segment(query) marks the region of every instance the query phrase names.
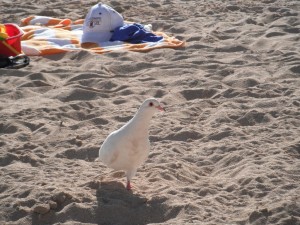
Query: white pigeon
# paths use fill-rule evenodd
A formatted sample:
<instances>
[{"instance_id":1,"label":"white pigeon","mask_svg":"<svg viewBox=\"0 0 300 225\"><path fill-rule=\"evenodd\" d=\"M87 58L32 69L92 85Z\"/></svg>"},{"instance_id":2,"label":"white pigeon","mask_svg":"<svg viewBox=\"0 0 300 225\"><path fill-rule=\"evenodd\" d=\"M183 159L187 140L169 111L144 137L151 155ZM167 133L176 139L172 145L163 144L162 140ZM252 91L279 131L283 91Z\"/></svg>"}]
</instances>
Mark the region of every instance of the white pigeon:
<instances>
[{"instance_id":1,"label":"white pigeon","mask_svg":"<svg viewBox=\"0 0 300 225\"><path fill-rule=\"evenodd\" d=\"M105 164L109 167L116 170L122 170L126 172L127 180L127 185L126 187L129 191L131 188L130 181L135 174L137 170L146 160L148 156L150 147L149 136L149 131L150 121L155 112L158 110L164 111L164 108L160 105L159 101L154 98L150 98L145 100L132 119L119 129L113 132L106 138L99 151L99 159Z\"/></svg>"}]
</instances>

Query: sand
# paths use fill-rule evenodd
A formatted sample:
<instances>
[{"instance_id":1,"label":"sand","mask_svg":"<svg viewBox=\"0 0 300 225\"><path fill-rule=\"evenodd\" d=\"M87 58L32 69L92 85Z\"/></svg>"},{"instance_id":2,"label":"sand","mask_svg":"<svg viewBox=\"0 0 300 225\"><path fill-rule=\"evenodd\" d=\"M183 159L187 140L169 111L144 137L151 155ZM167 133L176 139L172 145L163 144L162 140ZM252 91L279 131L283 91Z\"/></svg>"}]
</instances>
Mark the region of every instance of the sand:
<instances>
[{"instance_id":1,"label":"sand","mask_svg":"<svg viewBox=\"0 0 300 225\"><path fill-rule=\"evenodd\" d=\"M119 1L104 1L123 15L126 20L153 25L153 29L164 32L186 42L186 47L179 49L158 49L147 53L119 52L97 55L82 51L44 57L31 57L31 63L28 67L16 70L0 69L0 224L66 224L136 225L149 224L240 224L270 224L293 225L300 224L300 57L300 2L295 0L228 1L136 0ZM151 149L149 158L132 180L133 188L132 193L124 188L126 179L122 171L113 171L97 160L98 151L106 136L129 120L147 97L157 97L165 106L168 112L156 114L151 123L150 133ZM19 23L21 19L33 14L75 19L84 18L86 11L98 1L28 0L2 0L0 4L1 22L12 22Z\"/></svg>"}]
</instances>

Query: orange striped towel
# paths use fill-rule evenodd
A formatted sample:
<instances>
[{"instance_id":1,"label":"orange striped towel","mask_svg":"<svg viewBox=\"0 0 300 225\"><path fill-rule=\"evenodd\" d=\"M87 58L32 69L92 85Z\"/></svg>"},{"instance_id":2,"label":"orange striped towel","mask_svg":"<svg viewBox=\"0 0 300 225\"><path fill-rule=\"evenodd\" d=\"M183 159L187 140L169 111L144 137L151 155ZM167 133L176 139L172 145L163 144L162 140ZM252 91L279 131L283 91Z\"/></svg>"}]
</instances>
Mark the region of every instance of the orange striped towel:
<instances>
[{"instance_id":1,"label":"orange striped towel","mask_svg":"<svg viewBox=\"0 0 300 225\"><path fill-rule=\"evenodd\" d=\"M31 16L22 20L21 24L21 28L24 32L21 43L22 50L27 56L41 55L45 55L61 53L72 51L78 51L83 49L80 45L80 40L83 32L82 27L84 20L71 21L70 19L63 19L41 16ZM132 44L120 41L108 42L104 42L98 47L90 48L85 50L100 54L113 51L118 51L123 50L127 51L146 52L154 49L163 48L177 48L185 46L185 42L169 36L162 32L155 32L156 35L159 35L164 37L161 41L138 44Z\"/></svg>"}]
</instances>

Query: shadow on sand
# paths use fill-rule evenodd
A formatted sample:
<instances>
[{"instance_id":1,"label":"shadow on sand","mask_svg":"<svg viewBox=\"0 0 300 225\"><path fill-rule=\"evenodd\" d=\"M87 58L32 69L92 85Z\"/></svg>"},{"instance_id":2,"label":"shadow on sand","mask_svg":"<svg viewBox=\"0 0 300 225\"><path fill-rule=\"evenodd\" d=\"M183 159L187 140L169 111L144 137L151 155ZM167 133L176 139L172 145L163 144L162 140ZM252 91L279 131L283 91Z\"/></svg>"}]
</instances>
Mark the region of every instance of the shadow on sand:
<instances>
[{"instance_id":1,"label":"shadow on sand","mask_svg":"<svg viewBox=\"0 0 300 225\"><path fill-rule=\"evenodd\" d=\"M163 222L175 217L179 213L180 209L176 207L172 209L162 202L166 199L164 198L157 198L149 200L142 196L137 194L134 194L130 191L126 190L123 184L119 182L114 181L112 182L108 182L102 183L96 193L98 205L96 212L96 220L97 224L112 224L116 225L120 224L127 225L140 225L152 223L158 223Z\"/></svg>"},{"instance_id":2,"label":"shadow on sand","mask_svg":"<svg viewBox=\"0 0 300 225\"><path fill-rule=\"evenodd\" d=\"M152 223L160 223L176 217L182 208L179 206L171 206L165 203L166 198L162 196L154 198L150 200L138 194L134 194L132 191L128 191L121 182L114 181L106 182L97 182L93 181L88 184L90 188L95 190L97 202L93 202L89 201L85 202L80 202L71 198L66 201L56 209L49 212L44 215L33 213L32 222L33 225L42 224L48 224L63 223L70 220L78 222L78 224L82 223L86 223L102 225L142 225Z\"/></svg>"}]
</instances>

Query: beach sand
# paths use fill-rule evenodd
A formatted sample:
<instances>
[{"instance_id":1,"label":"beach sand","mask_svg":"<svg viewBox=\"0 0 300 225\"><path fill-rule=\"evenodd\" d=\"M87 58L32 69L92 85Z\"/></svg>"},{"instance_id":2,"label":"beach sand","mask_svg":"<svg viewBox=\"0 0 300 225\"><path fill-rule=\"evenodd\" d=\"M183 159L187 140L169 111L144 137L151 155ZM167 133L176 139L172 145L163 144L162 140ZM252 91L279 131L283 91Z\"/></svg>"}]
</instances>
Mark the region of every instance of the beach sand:
<instances>
[{"instance_id":1,"label":"beach sand","mask_svg":"<svg viewBox=\"0 0 300 225\"><path fill-rule=\"evenodd\" d=\"M41 57L31 57L31 65L18 70L0 69L0 224L66 224L136 225L151 224L200 224L209 225L254 224L258 225L269 224L294 225L300 224L300 38L300 2L295 0L228 1L136 0L104 1L123 15L126 20L146 24L153 24L153 31L162 31L186 42L186 47L178 49L158 49L147 53L115 52L99 55L84 51ZM124 188L126 180L123 172L110 169L97 160L99 148L108 134L120 127L132 117L142 102L149 97L157 97L168 110L164 113L157 113L151 122L150 134L151 148L149 158L132 180L133 188L132 193ZM19 24L21 19L33 14L80 20L97 1L29 0L1 0L0 5L1 23L15 22Z\"/></svg>"}]
</instances>

